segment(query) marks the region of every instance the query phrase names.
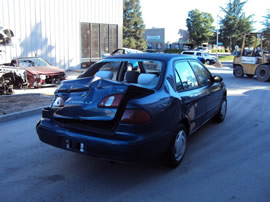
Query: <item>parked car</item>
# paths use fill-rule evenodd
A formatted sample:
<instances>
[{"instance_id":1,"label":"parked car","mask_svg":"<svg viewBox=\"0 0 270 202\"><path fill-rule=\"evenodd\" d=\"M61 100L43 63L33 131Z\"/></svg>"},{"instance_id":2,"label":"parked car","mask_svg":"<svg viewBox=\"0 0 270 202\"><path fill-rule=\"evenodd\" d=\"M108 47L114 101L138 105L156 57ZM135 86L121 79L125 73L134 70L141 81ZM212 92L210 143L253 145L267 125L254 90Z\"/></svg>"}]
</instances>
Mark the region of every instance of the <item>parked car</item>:
<instances>
[{"instance_id":1,"label":"parked car","mask_svg":"<svg viewBox=\"0 0 270 202\"><path fill-rule=\"evenodd\" d=\"M3 72L0 71L0 95L9 95L13 94L13 86L10 80L6 79L5 78L5 74L7 73Z\"/></svg>"},{"instance_id":2,"label":"parked car","mask_svg":"<svg viewBox=\"0 0 270 202\"><path fill-rule=\"evenodd\" d=\"M184 51L180 54L185 55L194 55L192 56L203 58L208 65L213 64L216 62L216 57L212 56L209 55L209 53L200 51Z\"/></svg>"},{"instance_id":3,"label":"parked car","mask_svg":"<svg viewBox=\"0 0 270 202\"><path fill-rule=\"evenodd\" d=\"M146 54L133 54L112 56L100 61L93 65L75 80L63 81L55 92L55 98L49 107L43 109L42 116L36 127L40 140L53 146L68 150L111 160L122 161L131 160L156 154L165 153L168 161L173 166L177 166L181 161L187 148L187 137L192 134L210 119L220 122L224 120L227 108L226 88L220 76L214 76L195 58L177 54L144 53Z\"/></svg>"},{"instance_id":4,"label":"parked car","mask_svg":"<svg viewBox=\"0 0 270 202\"><path fill-rule=\"evenodd\" d=\"M49 86L58 84L63 80L65 80L65 71L61 68L50 65L47 61L42 58L38 57L23 57L25 58L20 58L14 59L11 61L11 65L25 69L27 73L27 77L29 85L29 87L36 87L36 88L45 86Z\"/></svg>"},{"instance_id":5,"label":"parked car","mask_svg":"<svg viewBox=\"0 0 270 202\"><path fill-rule=\"evenodd\" d=\"M120 48L115 50L111 53L106 53L102 54L102 58L103 58L114 55L128 54L143 53L142 51L134 49L126 48Z\"/></svg>"},{"instance_id":6,"label":"parked car","mask_svg":"<svg viewBox=\"0 0 270 202\"><path fill-rule=\"evenodd\" d=\"M200 46L195 49L193 50L197 51L201 51L209 53L209 51L208 47Z\"/></svg>"},{"instance_id":7,"label":"parked car","mask_svg":"<svg viewBox=\"0 0 270 202\"><path fill-rule=\"evenodd\" d=\"M28 82L26 70L16 67L15 67L9 63L5 64L0 64L0 74L4 83L6 83L7 84L3 86L7 86L11 87L7 89L18 88L24 88L28 86ZM6 91L9 92L11 91Z\"/></svg>"},{"instance_id":8,"label":"parked car","mask_svg":"<svg viewBox=\"0 0 270 202\"><path fill-rule=\"evenodd\" d=\"M203 57L199 56L196 58L201 61L204 65L206 61Z\"/></svg>"}]
</instances>

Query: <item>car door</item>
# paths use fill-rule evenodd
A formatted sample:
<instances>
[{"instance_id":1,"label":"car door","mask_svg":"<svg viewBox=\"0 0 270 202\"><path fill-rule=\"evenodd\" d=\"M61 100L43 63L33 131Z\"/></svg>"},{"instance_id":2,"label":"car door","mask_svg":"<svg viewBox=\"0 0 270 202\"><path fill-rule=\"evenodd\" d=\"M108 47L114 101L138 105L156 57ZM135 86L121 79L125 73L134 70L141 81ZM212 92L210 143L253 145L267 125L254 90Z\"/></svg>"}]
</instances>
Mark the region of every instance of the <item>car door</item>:
<instances>
[{"instance_id":1,"label":"car door","mask_svg":"<svg viewBox=\"0 0 270 202\"><path fill-rule=\"evenodd\" d=\"M205 119L206 107L206 103L207 93L204 88L200 87L196 77L190 65L187 61L178 61L176 62L175 63L175 70L177 86L178 96L182 99L183 105L181 110L187 115L190 121L191 128L191 132L195 130L202 125Z\"/></svg>"},{"instance_id":2,"label":"car door","mask_svg":"<svg viewBox=\"0 0 270 202\"><path fill-rule=\"evenodd\" d=\"M196 76L200 86L205 90L205 93L207 93L206 112L206 117L205 115L206 120L207 120L213 117L213 116L218 110L219 109L222 97L222 88L220 83L213 82L212 76L210 72L202 65L199 63L195 61L191 61L190 64Z\"/></svg>"}]
</instances>

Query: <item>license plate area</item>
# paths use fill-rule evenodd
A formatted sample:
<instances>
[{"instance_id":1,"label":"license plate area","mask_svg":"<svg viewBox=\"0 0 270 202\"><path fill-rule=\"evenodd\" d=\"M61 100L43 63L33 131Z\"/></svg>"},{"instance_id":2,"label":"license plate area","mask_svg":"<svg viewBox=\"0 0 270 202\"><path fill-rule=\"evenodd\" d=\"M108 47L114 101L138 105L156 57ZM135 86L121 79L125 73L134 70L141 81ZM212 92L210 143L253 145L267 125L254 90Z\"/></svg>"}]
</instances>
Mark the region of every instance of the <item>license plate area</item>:
<instances>
[{"instance_id":1,"label":"license plate area","mask_svg":"<svg viewBox=\"0 0 270 202\"><path fill-rule=\"evenodd\" d=\"M85 147L84 143L75 141L74 140L66 139L65 142L65 148L71 150L75 150L83 153L85 151Z\"/></svg>"}]
</instances>

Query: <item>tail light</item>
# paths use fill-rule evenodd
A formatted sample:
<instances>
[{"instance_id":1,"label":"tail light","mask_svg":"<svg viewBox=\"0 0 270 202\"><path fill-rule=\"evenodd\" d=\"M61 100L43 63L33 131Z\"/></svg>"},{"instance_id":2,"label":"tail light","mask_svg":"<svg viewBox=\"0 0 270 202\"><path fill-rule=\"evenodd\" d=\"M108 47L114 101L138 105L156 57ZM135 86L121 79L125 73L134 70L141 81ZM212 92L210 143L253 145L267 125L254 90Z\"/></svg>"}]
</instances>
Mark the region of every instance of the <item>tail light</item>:
<instances>
[{"instance_id":1,"label":"tail light","mask_svg":"<svg viewBox=\"0 0 270 202\"><path fill-rule=\"evenodd\" d=\"M63 107L64 105L64 99L61 97L57 97L54 102L52 106L53 107Z\"/></svg>"},{"instance_id":2,"label":"tail light","mask_svg":"<svg viewBox=\"0 0 270 202\"><path fill-rule=\"evenodd\" d=\"M141 109L126 109L124 113L120 122L122 123L129 124L142 124L147 122L151 120L151 117L149 113Z\"/></svg>"},{"instance_id":3,"label":"tail light","mask_svg":"<svg viewBox=\"0 0 270 202\"><path fill-rule=\"evenodd\" d=\"M119 105L122 99L124 94L113 94L115 95L111 95L107 96L100 101L98 105L98 107L107 108L117 108Z\"/></svg>"}]
</instances>

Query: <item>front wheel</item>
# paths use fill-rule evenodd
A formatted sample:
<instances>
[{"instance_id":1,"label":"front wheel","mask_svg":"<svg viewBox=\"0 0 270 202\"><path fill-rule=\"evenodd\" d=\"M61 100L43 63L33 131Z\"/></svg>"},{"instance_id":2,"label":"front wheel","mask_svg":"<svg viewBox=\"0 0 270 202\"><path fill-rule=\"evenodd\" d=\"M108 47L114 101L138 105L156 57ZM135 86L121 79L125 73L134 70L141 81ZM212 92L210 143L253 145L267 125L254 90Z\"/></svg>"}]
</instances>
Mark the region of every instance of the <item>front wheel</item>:
<instances>
[{"instance_id":1,"label":"front wheel","mask_svg":"<svg viewBox=\"0 0 270 202\"><path fill-rule=\"evenodd\" d=\"M211 63L211 61L210 60L206 60L207 65L210 65Z\"/></svg>"},{"instance_id":2,"label":"front wheel","mask_svg":"<svg viewBox=\"0 0 270 202\"><path fill-rule=\"evenodd\" d=\"M187 135L186 130L183 124L180 124L176 133L173 138L173 139L169 148L168 155L168 162L171 167L177 167L181 162L184 156L186 150L187 144Z\"/></svg>"},{"instance_id":3,"label":"front wheel","mask_svg":"<svg viewBox=\"0 0 270 202\"><path fill-rule=\"evenodd\" d=\"M227 100L225 96L222 100L220 107L218 112L213 118L215 121L220 122L224 121L227 111Z\"/></svg>"},{"instance_id":4,"label":"front wheel","mask_svg":"<svg viewBox=\"0 0 270 202\"><path fill-rule=\"evenodd\" d=\"M238 65L233 68L233 72L234 76L240 78L244 76L243 67L239 65Z\"/></svg>"}]
</instances>

